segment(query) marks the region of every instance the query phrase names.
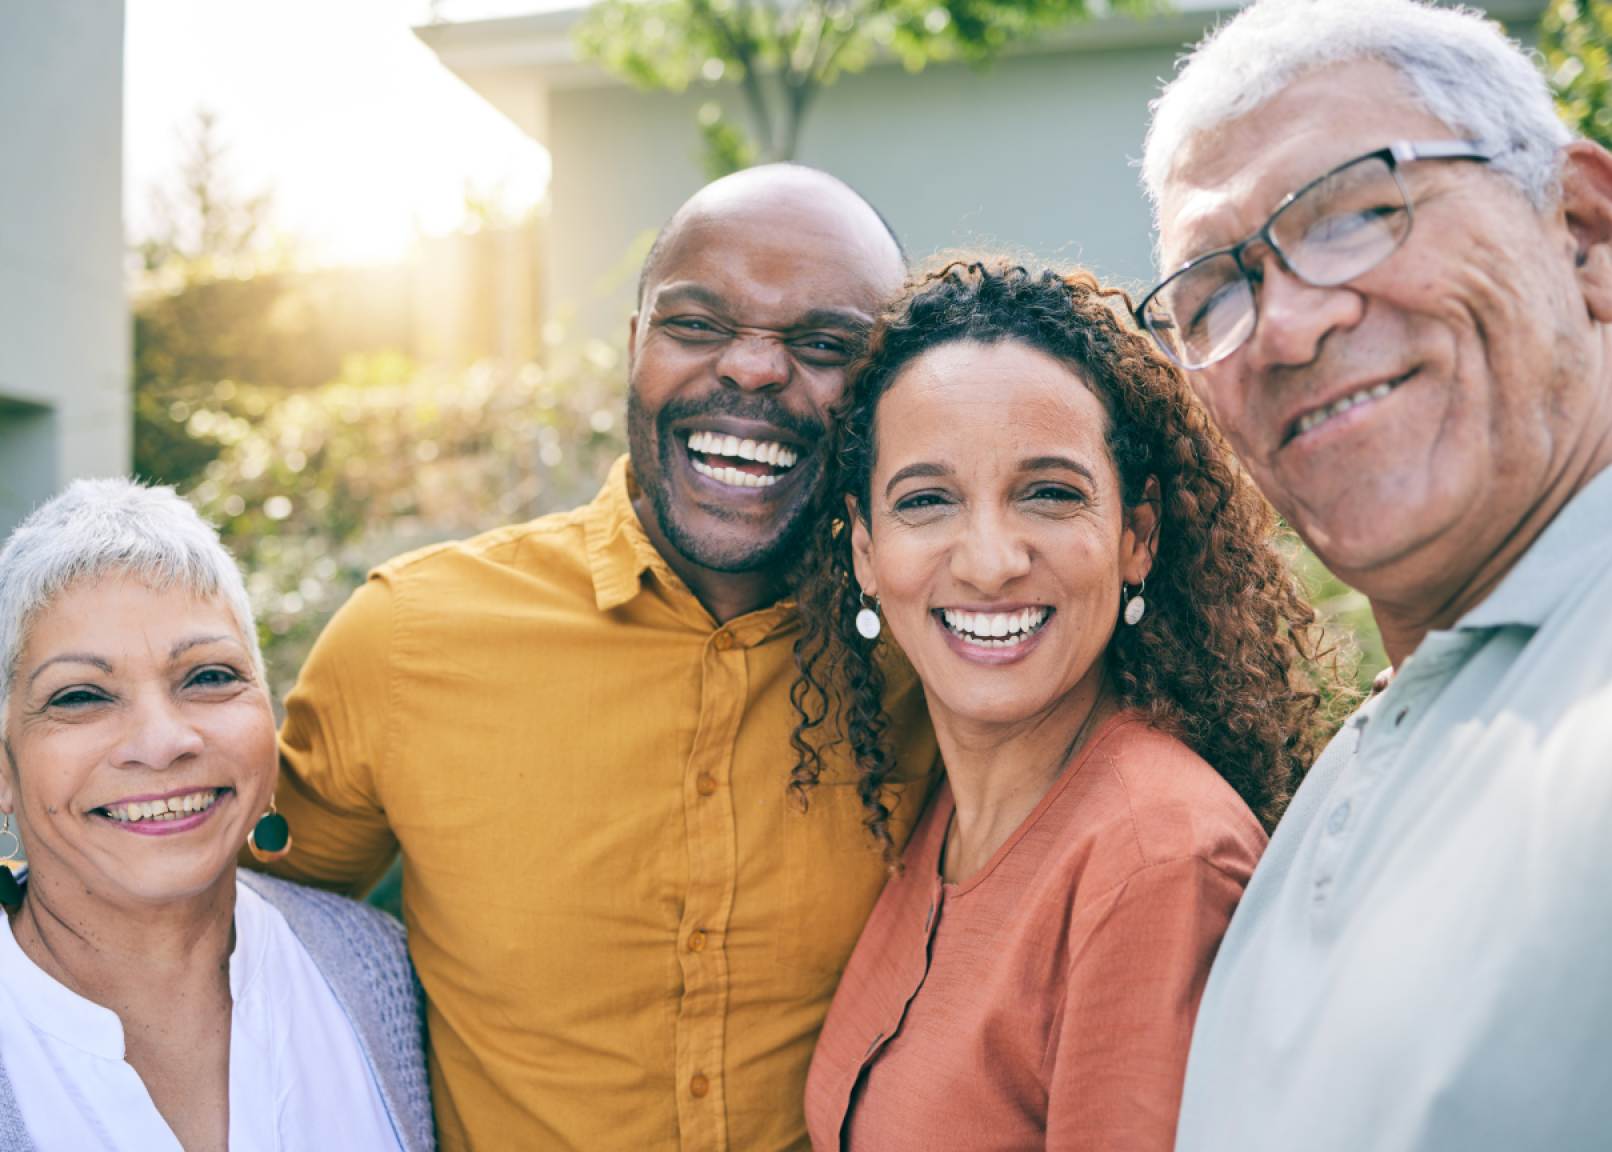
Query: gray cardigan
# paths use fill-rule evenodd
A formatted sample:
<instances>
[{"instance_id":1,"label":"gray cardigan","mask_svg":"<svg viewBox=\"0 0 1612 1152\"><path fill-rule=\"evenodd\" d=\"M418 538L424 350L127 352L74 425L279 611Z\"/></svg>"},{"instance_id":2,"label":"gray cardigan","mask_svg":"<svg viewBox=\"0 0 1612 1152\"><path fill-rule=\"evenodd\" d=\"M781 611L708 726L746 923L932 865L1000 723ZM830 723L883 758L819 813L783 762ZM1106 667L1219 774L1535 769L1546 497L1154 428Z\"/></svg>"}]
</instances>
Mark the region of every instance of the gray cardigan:
<instances>
[{"instance_id":1,"label":"gray cardigan","mask_svg":"<svg viewBox=\"0 0 1612 1152\"><path fill-rule=\"evenodd\" d=\"M352 1024L404 1152L434 1152L434 1129L425 1063L423 997L408 960L402 927L389 916L354 901L243 870L239 880L278 910L323 975ZM38 1152L25 1130L9 1078L0 1064L0 1148L10 1152Z\"/></svg>"}]
</instances>

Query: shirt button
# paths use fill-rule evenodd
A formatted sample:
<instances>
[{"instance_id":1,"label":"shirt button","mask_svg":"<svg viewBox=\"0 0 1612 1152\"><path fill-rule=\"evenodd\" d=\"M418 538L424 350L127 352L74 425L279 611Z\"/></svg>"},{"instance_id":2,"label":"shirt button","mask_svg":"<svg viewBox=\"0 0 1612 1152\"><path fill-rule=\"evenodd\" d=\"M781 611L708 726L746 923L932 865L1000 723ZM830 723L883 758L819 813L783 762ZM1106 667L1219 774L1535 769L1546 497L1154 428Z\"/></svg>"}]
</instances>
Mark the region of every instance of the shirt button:
<instances>
[{"instance_id":1,"label":"shirt button","mask_svg":"<svg viewBox=\"0 0 1612 1152\"><path fill-rule=\"evenodd\" d=\"M708 1094L711 1084L705 1075L696 1073L690 1080L689 1086L690 1094L696 1098L703 1098Z\"/></svg>"},{"instance_id":2,"label":"shirt button","mask_svg":"<svg viewBox=\"0 0 1612 1152\"><path fill-rule=\"evenodd\" d=\"M1409 712L1409 708L1403 708L1395 715L1394 724L1397 727L1401 725L1408 716Z\"/></svg>"},{"instance_id":3,"label":"shirt button","mask_svg":"<svg viewBox=\"0 0 1612 1152\"><path fill-rule=\"evenodd\" d=\"M719 631L714 635L713 643L718 651L728 651L734 648L737 642L733 634L726 631Z\"/></svg>"},{"instance_id":4,"label":"shirt button","mask_svg":"<svg viewBox=\"0 0 1612 1152\"><path fill-rule=\"evenodd\" d=\"M1334 835L1341 834L1347 825L1351 810L1351 801L1345 800L1332 810L1327 822L1328 831Z\"/></svg>"},{"instance_id":5,"label":"shirt button","mask_svg":"<svg viewBox=\"0 0 1612 1152\"><path fill-rule=\"evenodd\" d=\"M698 953L703 951L706 945L707 936L704 930L696 929L688 936L687 947L692 952Z\"/></svg>"},{"instance_id":6,"label":"shirt button","mask_svg":"<svg viewBox=\"0 0 1612 1152\"><path fill-rule=\"evenodd\" d=\"M696 788L699 795L703 797L709 797L717 791L717 780L709 773L701 772L696 780Z\"/></svg>"}]
</instances>

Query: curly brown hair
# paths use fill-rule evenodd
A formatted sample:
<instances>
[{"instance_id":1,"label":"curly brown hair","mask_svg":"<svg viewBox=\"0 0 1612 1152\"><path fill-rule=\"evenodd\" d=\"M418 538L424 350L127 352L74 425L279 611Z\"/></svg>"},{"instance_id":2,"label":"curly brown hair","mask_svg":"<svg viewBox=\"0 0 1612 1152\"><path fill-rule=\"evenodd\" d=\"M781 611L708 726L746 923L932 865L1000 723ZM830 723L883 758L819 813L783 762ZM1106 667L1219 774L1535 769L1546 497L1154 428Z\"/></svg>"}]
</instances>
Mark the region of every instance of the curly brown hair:
<instances>
[{"instance_id":1,"label":"curly brown hair","mask_svg":"<svg viewBox=\"0 0 1612 1152\"><path fill-rule=\"evenodd\" d=\"M1083 270L1064 275L993 258L954 262L913 282L882 315L834 413L824 481L795 591L804 627L796 643L797 677L790 694L798 719L791 738L798 757L789 789L803 805L820 776L823 749L843 739L854 756L867 829L889 859L894 856L886 788L895 766L883 740L888 721L881 704L886 679L878 649L854 631L861 592L854 576L846 497L869 508L879 401L906 366L932 348L955 342L1021 342L1070 366L1102 402L1110 418L1106 437L1127 507L1157 495L1156 559L1146 585L1147 613L1137 626L1116 628L1106 650L1109 673L1122 705L1145 710L1154 725L1182 739L1230 783L1269 829L1329 731L1330 715L1316 686L1324 678L1336 699L1343 694L1310 605L1276 547L1277 518L1239 468L1180 373L1135 326L1124 291L1105 287Z\"/></svg>"}]
</instances>

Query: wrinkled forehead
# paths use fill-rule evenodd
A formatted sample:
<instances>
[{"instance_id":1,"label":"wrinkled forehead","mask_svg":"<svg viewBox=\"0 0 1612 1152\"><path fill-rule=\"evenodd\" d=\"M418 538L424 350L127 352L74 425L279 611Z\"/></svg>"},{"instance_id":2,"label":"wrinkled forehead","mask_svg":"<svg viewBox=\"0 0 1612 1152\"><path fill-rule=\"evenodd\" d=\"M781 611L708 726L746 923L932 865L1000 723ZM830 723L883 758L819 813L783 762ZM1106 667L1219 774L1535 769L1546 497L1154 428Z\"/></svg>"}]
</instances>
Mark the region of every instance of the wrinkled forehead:
<instances>
[{"instance_id":1,"label":"wrinkled forehead","mask_svg":"<svg viewBox=\"0 0 1612 1152\"><path fill-rule=\"evenodd\" d=\"M1171 167L1159 197L1159 253L1161 272L1167 272L1201 253L1236 243L1256 231L1284 197L1338 165L1399 140L1454 140L1460 136L1425 108L1402 75L1389 64L1367 60L1323 67L1304 73L1251 112L1188 137Z\"/></svg>"},{"instance_id":2,"label":"wrinkled forehead","mask_svg":"<svg viewBox=\"0 0 1612 1152\"><path fill-rule=\"evenodd\" d=\"M181 585L146 579L142 574L114 567L107 571L74 579L39 603L22 621L18 658L44 659L57 648L101 648L170 647L176 638L203 634L223 638L240 647L250 647L228 598L221 592L203 593Z\"/></svg>"}]
</instances>

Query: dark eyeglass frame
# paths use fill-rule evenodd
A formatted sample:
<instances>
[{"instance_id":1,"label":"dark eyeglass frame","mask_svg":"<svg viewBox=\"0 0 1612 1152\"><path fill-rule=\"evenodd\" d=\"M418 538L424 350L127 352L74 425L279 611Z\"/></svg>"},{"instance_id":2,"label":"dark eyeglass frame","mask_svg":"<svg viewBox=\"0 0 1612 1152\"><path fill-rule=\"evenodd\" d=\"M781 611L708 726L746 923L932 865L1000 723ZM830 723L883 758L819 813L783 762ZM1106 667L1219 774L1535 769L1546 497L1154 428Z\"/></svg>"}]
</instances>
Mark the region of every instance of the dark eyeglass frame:
<instances>
[{"instance_id":1,"label":"dark eyeglass frame","mask_svg":"<svg viewBox=\"0 0 1612 1152\"><path fill-rule=\"evenodd\" d=\"M1257 329L1259 317L1257 279L1243 259L1247 250L1258 242L1267 246L1288 273L1315 287L1332 287L1364 274L1382 263L1405 243L1415 222L1414 201L1397 170L1406 163L1425 160L1463 160L1489 164L1497 154L1475 141L1398 141L1347 160L1310 181L1284 198L1255 233L1238 243L1201 254L1181 266L1157 283L1132 311L1137 324L1149 333L1166 356L1184 370L1197 371L1219 362L1245 345ZM1403 233L1381 257L1340 281L1315 282L1294 267L1272 231L1279 219L1298 200L1350 168L1374 159L1383 161L1398 188L1405 205L1407 219ZM1170 285L1207 262L1231 255L1249 288L1254 320L1242 338L1215 356L1200 363L1188 363L1148 316L1149 305ZM1173 316L1166 322L1173 326Z\"/></svg>"}]
</instances>

